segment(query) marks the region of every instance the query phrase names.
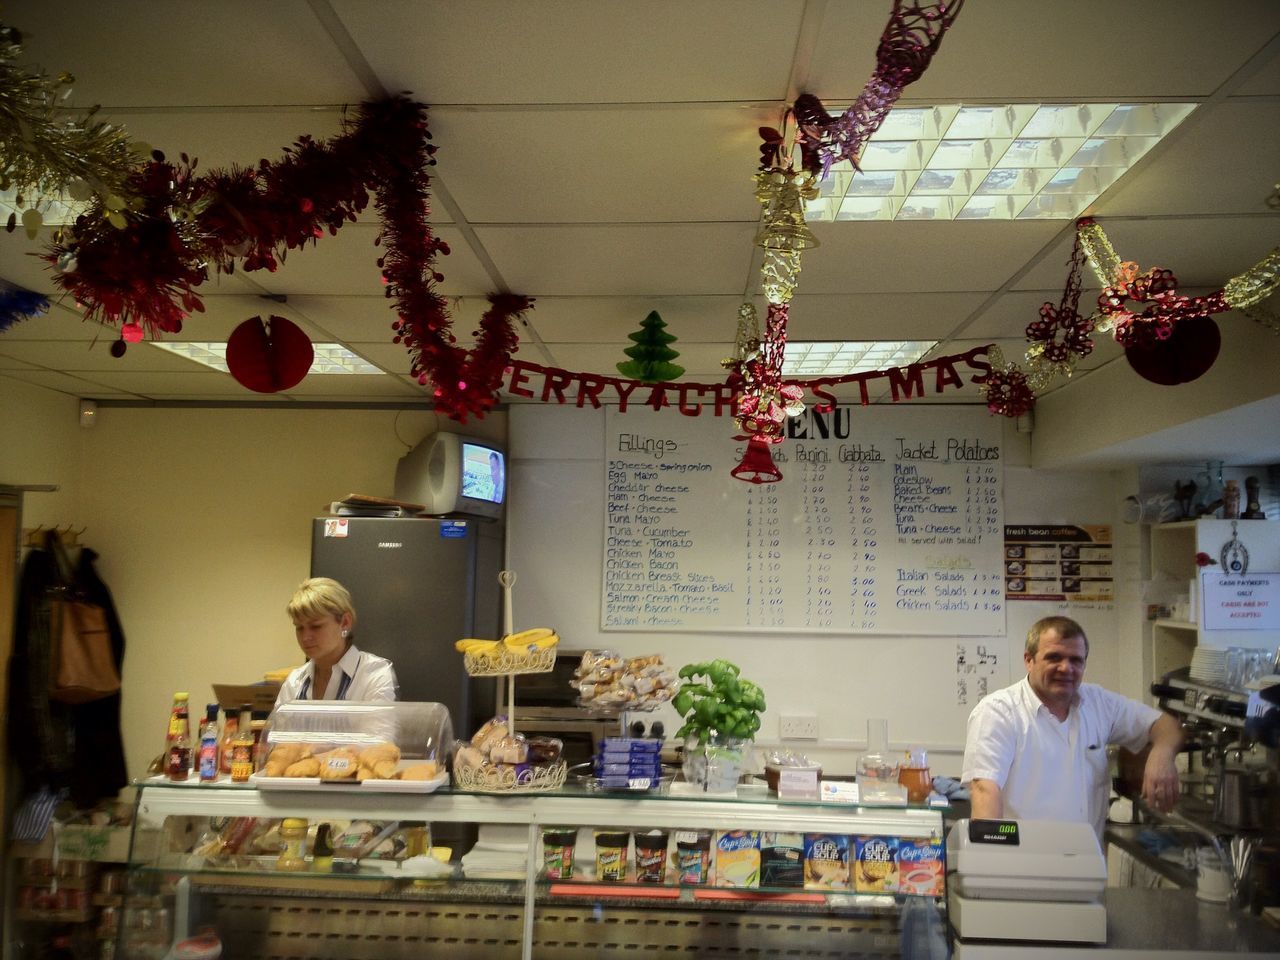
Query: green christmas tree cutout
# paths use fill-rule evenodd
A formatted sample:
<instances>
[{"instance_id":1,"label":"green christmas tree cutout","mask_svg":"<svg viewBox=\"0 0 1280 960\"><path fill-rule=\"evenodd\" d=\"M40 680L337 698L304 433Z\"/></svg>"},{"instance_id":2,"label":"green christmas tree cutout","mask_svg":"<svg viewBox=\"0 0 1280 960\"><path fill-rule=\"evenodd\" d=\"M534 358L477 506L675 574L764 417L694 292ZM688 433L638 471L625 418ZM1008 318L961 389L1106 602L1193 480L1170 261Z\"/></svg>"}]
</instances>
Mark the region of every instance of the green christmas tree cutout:
<instances>
[{"instance_id":1,"label":"green christmas tree cutout","mask_svg":"<svg viewBox=\"0 0 1280 960\"><path fill-rule=\"evenodd\" d=\"M665 331L666 324L656 311L651 311L641 324L640 330L627 335L635 344L622 351L632 359L616 364L618 371L628 378L651 384L674 380L684 373L684 368L670 362L680 354L667 345L678 339Z\"/></svg>"}]
</instances>

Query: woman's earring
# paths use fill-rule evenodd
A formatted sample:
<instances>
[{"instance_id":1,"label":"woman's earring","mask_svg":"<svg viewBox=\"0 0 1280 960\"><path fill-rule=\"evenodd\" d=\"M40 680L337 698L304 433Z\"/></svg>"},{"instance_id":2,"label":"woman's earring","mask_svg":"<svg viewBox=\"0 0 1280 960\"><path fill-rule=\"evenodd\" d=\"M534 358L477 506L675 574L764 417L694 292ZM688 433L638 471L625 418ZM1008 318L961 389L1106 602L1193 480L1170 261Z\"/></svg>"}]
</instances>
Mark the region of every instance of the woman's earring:
<instances>
[{"instance_id":1,"label":"woman's earring","mask_svg":"<svg viewBox=\"0 0 1280 960\"><path fill-rule=\"evenodd\" d=\"M350 630L346 629L341 630L341 638L345 639L349 638L350 634Z\"/></svg>"}]
</instances>

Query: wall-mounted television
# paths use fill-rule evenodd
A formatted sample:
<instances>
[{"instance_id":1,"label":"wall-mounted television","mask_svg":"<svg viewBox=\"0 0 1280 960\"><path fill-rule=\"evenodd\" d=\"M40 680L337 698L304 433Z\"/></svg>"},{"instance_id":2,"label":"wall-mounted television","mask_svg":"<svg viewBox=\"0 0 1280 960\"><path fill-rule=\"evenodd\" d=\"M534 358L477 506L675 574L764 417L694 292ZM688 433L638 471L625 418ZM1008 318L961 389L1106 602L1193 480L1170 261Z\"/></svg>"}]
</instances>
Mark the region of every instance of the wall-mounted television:
<instances>
[{"instance_id":1,"label":"wall-mounted television","mask_svg":"<svg viewBox=\"0 0 1280 960\"><path fill-rule=\"evenodd\" d=\"M501 517L507 489L506 455L501 446L495 442L442 431L429 436L402 458L397 466L395 484L395 499L425 505L430 515L460 515L496 518Z\"/></svg>"}]
</instances>

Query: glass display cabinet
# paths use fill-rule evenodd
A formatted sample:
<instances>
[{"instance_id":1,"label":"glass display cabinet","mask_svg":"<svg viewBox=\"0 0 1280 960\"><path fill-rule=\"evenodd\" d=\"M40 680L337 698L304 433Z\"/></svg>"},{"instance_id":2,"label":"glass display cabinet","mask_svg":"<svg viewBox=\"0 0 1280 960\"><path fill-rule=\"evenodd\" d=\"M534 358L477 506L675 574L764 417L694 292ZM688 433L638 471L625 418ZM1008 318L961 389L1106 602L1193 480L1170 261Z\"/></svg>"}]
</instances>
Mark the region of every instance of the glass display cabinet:
<instances>
[{"instance_id":1,"label":"glass display cabinet","mask_svg":"<svg viewBox=\"0 0 1280 960\"><path fill-rule=\"evenodd\" d=\"M942 812L935 808L780 801L761 786L741 787L737 800L659 793L607 793L574 784L552 794L488 795L440 787L428 793L369 790L358 782L299 789L263 789L251 784L173 782L157 777L140 783L117 956L163 959L177 943L209 929L221 940L224 957L400 959L444 949L450 958L582 958L634 952L640 955L829 957L902 955L903 936L943 926Z\"/></svg>"}]
</instances>

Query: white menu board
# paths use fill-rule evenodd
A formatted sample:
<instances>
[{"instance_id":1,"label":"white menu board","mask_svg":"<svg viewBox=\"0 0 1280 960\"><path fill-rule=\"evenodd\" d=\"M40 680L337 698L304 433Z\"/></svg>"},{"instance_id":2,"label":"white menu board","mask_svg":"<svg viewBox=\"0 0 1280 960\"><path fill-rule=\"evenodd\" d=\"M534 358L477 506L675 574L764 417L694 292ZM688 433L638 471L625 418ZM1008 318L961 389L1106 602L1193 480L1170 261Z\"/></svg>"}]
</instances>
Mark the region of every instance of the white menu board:
<instances>
[{"instance_id":1,"label":"white menu board","mask_svg":"<svg viewBox=\"0 0 1280 960\"><path fill-rule=\"evenodd\" d=\"M731 477L746 443L733 441L728 418L688 417L633 408L606 412L604 553L601 626L605 630L787 631L972 636L1004 634L1001 424L983 408L867 408L842 406L825 415L811 410L789 424L791 436L772 451L784 478L778 483L755 485Z\"/></svg>"}]
</instances>

